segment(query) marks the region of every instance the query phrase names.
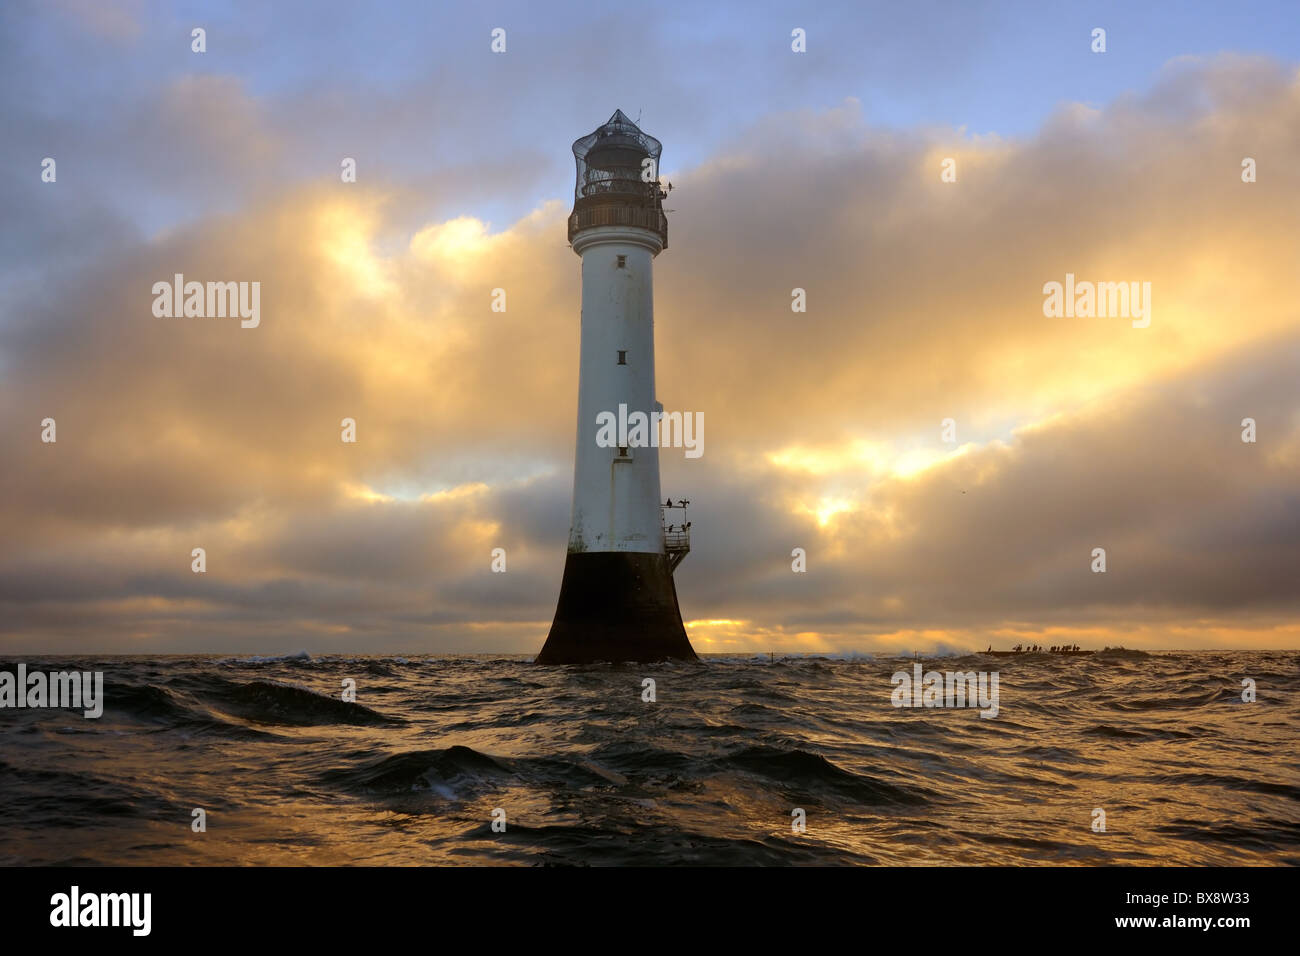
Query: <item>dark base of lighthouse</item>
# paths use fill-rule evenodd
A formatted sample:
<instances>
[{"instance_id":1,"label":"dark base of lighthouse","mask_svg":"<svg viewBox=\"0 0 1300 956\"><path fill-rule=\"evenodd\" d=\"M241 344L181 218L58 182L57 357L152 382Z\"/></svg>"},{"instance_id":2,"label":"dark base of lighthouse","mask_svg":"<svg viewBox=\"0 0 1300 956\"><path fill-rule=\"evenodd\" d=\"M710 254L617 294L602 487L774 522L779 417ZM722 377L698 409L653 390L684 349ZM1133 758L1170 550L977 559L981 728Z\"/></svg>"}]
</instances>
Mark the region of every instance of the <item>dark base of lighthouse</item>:
<instances>
[{"instance_id":1,"label":"dark base of lighthouse","mask_svg":"<svg viewBox=\"0 0 1300 956\"><path fill-rule=\"evenodd\" d=\"M698 660L683 626L672 575L663 554L627 552L589 552L568 554L555 617L545 644L535 663L545 664L582 664L600 661L649 663L670 660Z\"/></svg>"}]
</instances>

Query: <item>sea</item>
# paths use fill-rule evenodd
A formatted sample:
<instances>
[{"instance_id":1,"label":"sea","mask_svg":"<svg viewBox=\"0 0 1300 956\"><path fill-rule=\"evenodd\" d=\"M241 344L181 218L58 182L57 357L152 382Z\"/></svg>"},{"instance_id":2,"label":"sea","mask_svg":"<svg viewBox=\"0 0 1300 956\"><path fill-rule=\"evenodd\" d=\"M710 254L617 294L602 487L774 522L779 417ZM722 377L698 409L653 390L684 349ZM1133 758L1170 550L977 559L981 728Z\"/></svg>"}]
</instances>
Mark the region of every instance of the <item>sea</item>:
<instances>
[{"instance_id":1,"label":"sea","mask_svg":"<svg viewBox=\"0 0 1300 956\"><path fill-rule=\"evenodd\" d=\"M928 657L711 656L694 663L544 667L518 656L355 656L22 658L28 671L102 671L104 712L94 720L73 709L0 709L0 865L553 865L557 866L764 865L1300 865L1300 655L1295 652L1144 652L1119 650L1074 657L1041 654ZM966 706L897 706L899 677L928 671L997 673L997 716Z\"/></svg>"}]
</instances>

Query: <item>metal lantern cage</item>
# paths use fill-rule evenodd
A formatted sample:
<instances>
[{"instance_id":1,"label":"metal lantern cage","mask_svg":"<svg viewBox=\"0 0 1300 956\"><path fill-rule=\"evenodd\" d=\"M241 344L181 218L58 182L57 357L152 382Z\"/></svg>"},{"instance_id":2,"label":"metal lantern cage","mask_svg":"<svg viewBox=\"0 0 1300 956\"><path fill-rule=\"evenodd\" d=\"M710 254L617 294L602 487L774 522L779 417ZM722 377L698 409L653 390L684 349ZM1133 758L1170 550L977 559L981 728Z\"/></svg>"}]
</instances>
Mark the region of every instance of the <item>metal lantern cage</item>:
<instances>
[{"instance_id":1,"label":"metal lantern cage","mask_svg":"<svg viewBox=\"0 0 1300 956\"><path fill-rule=\"evenodd\" d=\"M659 233L666 248L667 242L667 223L662 208L663 193L658 180L658 167L663 144L646 134L619 109L607 122L591 133L575 141L572 148L577 168L573 211L569 219L569 241L579 230L597 226L639 226ZM650 182L643 179L646 159L653 160Z\"/></svg>"}]
</instances>

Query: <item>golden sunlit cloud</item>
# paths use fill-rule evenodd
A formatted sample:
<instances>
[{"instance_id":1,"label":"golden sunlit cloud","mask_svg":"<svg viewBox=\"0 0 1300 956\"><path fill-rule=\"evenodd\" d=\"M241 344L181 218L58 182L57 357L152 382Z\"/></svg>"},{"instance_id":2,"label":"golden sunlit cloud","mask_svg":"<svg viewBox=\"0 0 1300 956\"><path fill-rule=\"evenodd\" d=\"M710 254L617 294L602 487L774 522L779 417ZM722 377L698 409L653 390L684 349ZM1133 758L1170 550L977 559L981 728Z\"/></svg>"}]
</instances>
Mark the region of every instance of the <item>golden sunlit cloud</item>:
<instances>
[{"instance_id":1,"label":"golden sunlit cloud","mask_svg":"<svg viewBox=\"0 0 1300 956\"><path fill-rule=\"evenodd\" d=\"M373 210L356 203L334 203L325 205L317 211L315 237L327 259L341 270L355 290L365 295L376 298L394 295L396 289L389 266L373 252L372 247L377 218Z\"/></svg>"},{"instance_id":2,"label":"golden sunlit cloud","mask_svg":"<svg viewBox=\"0 0 1300 956\"><path fill-rule=\"evenodd\" d=\"M410 251L420 259L436 261L453 268L463 268L482 256L500 237L489 234L487 223L470 216L461 216L446 222L432 224L422 229L413 236L410 243Z\"/></svg>"},{"instance_id":3,"label":"golden sunlit cloud","mask_svg":"<svg viewBox=\"0 0 1300 956\"><path fill-rule=\"evenodd\" d=\"M348 498L373 503L390 503L398 500L393 496L377 492L367 486L355 483L346 483L343 488L345 494Z\"/></svg>"},{"instance_id":4,"label":"golden sunlit cloud","mask_svg":"<svg viewBox=\"0 0 1300 956\"><path fill-rule=\"evenodd\" d=\"M766 454L766 460L773 466L789 471L805 472L818 477L858 474L872 479L891 478L908 479L950 458L967 453L968 445L949 448L913 446L901 448L889 442L857 440L850 443L817 447L792 446ZM936 440L939 433L936 425Z\"/></svg>"}]
</instances>

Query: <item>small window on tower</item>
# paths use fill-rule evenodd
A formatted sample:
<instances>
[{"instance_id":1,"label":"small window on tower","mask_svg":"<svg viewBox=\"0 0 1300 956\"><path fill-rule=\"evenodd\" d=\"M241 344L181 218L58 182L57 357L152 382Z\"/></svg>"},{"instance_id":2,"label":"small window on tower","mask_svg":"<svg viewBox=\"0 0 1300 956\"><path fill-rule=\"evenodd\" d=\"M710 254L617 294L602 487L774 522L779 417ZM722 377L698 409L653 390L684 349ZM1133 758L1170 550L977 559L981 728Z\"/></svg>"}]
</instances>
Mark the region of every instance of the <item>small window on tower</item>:
<instances>
[{"instance_id":1,"label":"small window on tower","mask_svg":"<svg viewBox=\"0 0 1300 956\"><path fill-rule=\"evenodd\" d=\"M626 255L622 254L617 255L617 268L625 268L626 264Z\"/></svg>"},{"instance_id":2,"label":"small window on tower","mask_svg":"<svg viewBox=\"0 0 1300 956\"><path fill-rule=\"evenodd\" d=\"M618 458L629 458L629 450L628 446L618 446Z\"/></svg>"},{"instance_id":3,"label":"small window on tower","mask_svg":"<svg viewBox=\"0 0 1300 956\"><path fill-rule=\"evenodd\" d=\"M617 353L618 357L617 364L622 365L627 365L626 356L626 350L619 350Z\"/></svg>"}]
</instances>

